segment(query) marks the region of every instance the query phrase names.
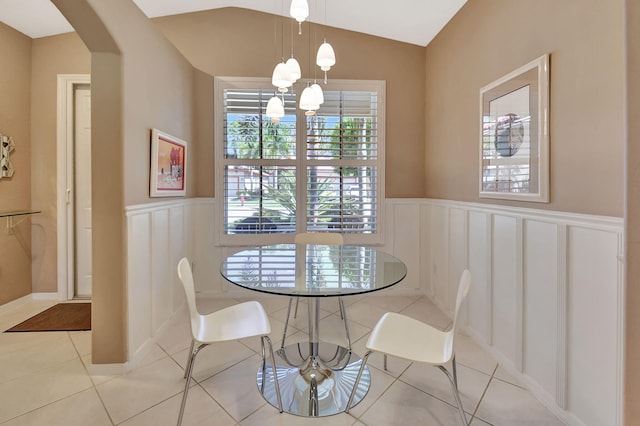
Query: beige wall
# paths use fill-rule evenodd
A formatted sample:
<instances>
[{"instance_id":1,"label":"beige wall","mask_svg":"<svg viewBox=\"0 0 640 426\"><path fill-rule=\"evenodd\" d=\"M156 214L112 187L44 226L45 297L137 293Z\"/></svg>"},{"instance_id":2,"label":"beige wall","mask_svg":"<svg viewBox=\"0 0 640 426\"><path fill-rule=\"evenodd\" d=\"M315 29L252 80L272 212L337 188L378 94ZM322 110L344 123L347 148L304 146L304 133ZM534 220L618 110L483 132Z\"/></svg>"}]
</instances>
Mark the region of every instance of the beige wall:
<instances>
[{"instance_id":1,"label":"beige wall","mask_svg":"<svg viewBox=\"0 0 640 426\"><path fill-rule=\"evenodd\" d=\"M640 78L640 25L640 4L635 0L626 0L626 55L627 60L626 75L627 94L626 101L627 108L626 123L627 139L625 156L626 160L626 180L625 239L626 243L625 262L626 283L625 324L625 394L624 399L626 424L630 425L635 424L640 416L640 340L640 308L640 238Z\"/></svg>"},{"instance_id":2,"label":"beige wall","mask_svg":"<svg viewBox=\"0 0 640 426\"><path fill-rule=\"evenodd\" d=\"M31 159L32 173L32 183L31 204L34 209L41 210L42 214L34 216L33 245L33 292L57 292L57 286L57 74L90 74L91 70L89 51L75 32L56 36L34 39L32 52L31 85L32 94L31 111L32 153Z\"/></svg>"},{"instance_id":3,"label":"beige wall","mask_svg":"<svg viewBox=\"0 0 640 426\"><path fill-rule=\"evenodd\" d=\"M57 0L57 4L77 27L79 32L33 40L32 71L21 73L27 77L31 72L33 154L31 161L33 172L32 206L44 212L35 222L33 241L33 292L57 292L56 219L57 182L56 177L56 74L87 74L98 61L108 72L101 70L104 85L110 89L93 96L93 109L101 108L104 102L118 105L107 112L121 120L121 134L111 125L113 121L94 121L94 147L94 163L102 166L94 171L94 223L101 223L105 228L93 227L99 246L94 248L95 262L94 302L99 313L101 305L121 304L122 292L114 289L122 279L122 220L114 221L122 212L124 206L159 201L148 197L149 129L156 127L189 141L190 147L189 167L194 173L187 187L187 196L213 196L213 75L270 76L275 60L273 34L275 18L270 15L238 9L224 9L160 19L155 22L189 60L204 71L198 71L182 58L181 53L166 42L130 2L123 0L119 6L105 6L89 1L80 3ZM418 124L425 112L420 94L424 91L424 48L344 31L328 29L326 34L336 49L338 63L331 71L329 78L382 79L387 81L387 197L418 197L423 195L423 127ZM324 30L306 25L305 36L295 38L294 51L301 64L308 63L308 34L313 34L312 42L323 36ZM290 30L285 28L285 45L290 46ZM122 81L112 85L118 70L122 73ZM251 46L251 55L244 49L237 50L236 46ZM120 191L111 189L118 181L123 182ZM94 46L95 54L91 54L85 43ZM230 36L238 41L234 46L228 43ZM131 8L133 13L122 15L125 8ZM97 303L100 293L107 299ZM103 289L100 280L109 281Z\"/></svg>"},{"instance_id":4,"label":"beige wall","mask_svg":"<svg viewBox=\"0 0 640 426\"><path fill-rule=\"evenodd\" d=\"M426 49L426 163L425 184L427 197L498 204L513 204L528 207L589 214L623 216L623 133L624 65L623 1L577 0L556 1L470 0ZM478 198L479 89L545 53L550 53L550 204L496 201Z\"/></svg>"},{"instance_id":5,"label":"beige wall","mask_svg":"<svg viewBox=\"0 0 640 426\"><path fill-rule=\"evenodd\" d=\"M141 283L127 282L125 207L154 201L149 196L150 131L156 127L191 143L193 157L197 156L198 141L192 137L193 128L197 128L193 112L198 85L195 70L130 0L113 0L109 2L98 0L53 0L56 5L75 28L92 53L92 141L93 261L92 359L97 364L120 363L126 361L126 326L127 292L134 292ZM187 184L187 196L194 196L195 180ZM187 171L192 165L194 160L188 160Z\"/></svg>"},{"instance_id":6,"label":"beige wall","mask_svg":"<svg viewBox=\"0 0 640 426\"><path fill-rule=\"evenodd\" d=\"M175 71L163 66L155 66L153 61L161 61L157 54L130 57L140 64L132 68L127 90L140 96L146 104L127 106L126 118L145 116L146 128L131 130L131 138L146 142L130 146L124 159L128 175L124 194L126 206L154 201L148 197L148 129L155 125L165 131L182 137L190 142L190 161L194 175L189 181L188 194L195 196L214 196L213 125L213 75L269 76L275 63L273 34L275 18L270 15L232 8L157 19L153 21L191 62L204 71L193 70L197 89L193 93L195 105L167 103L166 98L191 91L191 85L183 83L152 91L146 83L150 74L160 79L172 79ZM387 81L387 167L386 181L388 197L420 197L424 194L421 172L424 168L424 128L419 124L425 111L420 94L424 91L424 49L417 46L335 29L328 29L327 36L336 49L338 63L330 73L330 78L382 79ZM57 219L56 140L56 79L58 74L89 74L91 70L91 54L77 33L33 39L32 108L33 155L31 161L33 169L32 206L44 212L34 220L33 251L33 292L57 292L56 223ZM306 24L303 37L294 36L294 52L302 65L308 64L308 35L312 33L312 42L323 35L322 27L313 26L311 31ZM285 26L285 47L290 45L290 28ZM154 104L158 110L155 114L141 114ZM103 43L97 31L93 31L94 44ZM236 49L236 45L251 46L251 55L244 49ZM150 42L137 37L140 47ZM230 38L238 39L237 44L226 42ZM191 127L191 114L198 124ZM150 47L141 49L147 51L155 51ZM278 26L278 37L283 32ZM286 47L286 57L291 53Z\"/></svg>"},{"instance_id":7,"label":"beige wall","mask_svg":"<svg viewBox=\"0 0 640 426\"><path fill-rule=\"evenodd\" d=\"M422 125L424 113L424 98L425 49L421 47L357 33L330 28L312 25L310 30L308 22L303 25L303 36L294 31L293 53L301 65L303 78L313 77L315 69L318 80L324 75L315 65L315 54L324 34L335 49L337 62L329 73L329 79L368 79L387 80L386 121L386 197L422 197L424 193L423 183L424 157L424 129ZM274 67L281 58L283 44L285 60L291 54L291 19L277 18L272 15L235 8L224 8L215 10L154 19L158 26L196 68L214 76L270 77ZM214 171L212 165L213 137L213 132L203 140L203 163L198 165L198 196L213 196ZM309 35L313 49L312 71L309 72ZM212 123L213 117L203 117ZM277 41L274 41L274 27Z\"/></svg>"},{"instance_id":8,"label":"beige wall","mask_svg":"<svg viewBox=\"0 0 640 426\"><path fill-rule=\"evenodd\" d=\"M15 169L13 177L0 179L0 212L20 210L29 210L30 204L31 168L30 164L31 146L30 117L30 98L31 88L29 78L31 67L31 39L1 23L0 25L0 133L12 137L16 146L11 155L11 162ZM1 218L0 223L0 305L25 295L31 293L31 232L30 219L23 220L14 230L13 236L6 232L6 218Z\"/></svg>"}]
</instances>

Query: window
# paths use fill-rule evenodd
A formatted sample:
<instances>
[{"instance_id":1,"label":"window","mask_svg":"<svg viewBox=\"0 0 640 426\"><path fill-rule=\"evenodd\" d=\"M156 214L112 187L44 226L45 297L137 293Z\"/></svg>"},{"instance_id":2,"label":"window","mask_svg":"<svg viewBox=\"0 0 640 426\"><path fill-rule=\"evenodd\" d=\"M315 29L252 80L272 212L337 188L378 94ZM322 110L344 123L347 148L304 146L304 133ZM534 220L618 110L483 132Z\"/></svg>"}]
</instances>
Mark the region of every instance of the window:
<instances>
[{"instance_id":1,"label":"window","mask_svg":"<svg viewBox=\"0 0 640 426\"><path fill-rule=\"evenodd\" d=\"M381 242L381 209L383 197L384 133L384 107L385 83L378 81L349 81L333 80L323 86L325 102L312 117L297 108L297 95L305 86L298 86L284 94L285 116L274 122L265 115L267 102L275 93L269 79L216 78L216 176L221 238L222 243L256 244L291 240L293 233L310 231L327 231L344 233L348 242L371 243Z\"/></svg>"}]
</instances>

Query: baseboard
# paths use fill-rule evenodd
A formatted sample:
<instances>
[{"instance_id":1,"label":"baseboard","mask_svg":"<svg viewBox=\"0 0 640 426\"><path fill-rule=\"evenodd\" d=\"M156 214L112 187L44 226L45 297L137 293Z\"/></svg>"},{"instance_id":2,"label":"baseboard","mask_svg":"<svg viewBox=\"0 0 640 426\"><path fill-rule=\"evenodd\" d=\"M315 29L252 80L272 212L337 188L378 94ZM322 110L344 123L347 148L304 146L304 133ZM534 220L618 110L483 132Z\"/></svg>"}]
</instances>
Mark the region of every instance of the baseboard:
<instances>
[{"instance_id":1,"label":"baseboard","mask_svg":"<svg viewBox=\"0 0 640 426\"><path fill-rule=\"evenodd\" d=\"M59 300L58 293L42 292L44 293L34 293L28 294L12 301L6 303L0 306L0 313L3 313L21 306L35 300Z\"/></svg>"},{"instance_id":2,"label":"baseboard","mask_svg":"<svg viewBox=\"0 0 640 426\"><path fill-rule=\"evenodd\" d=\"M31 296L32 300L61 300L58 293L56 292L41 292L39 293L32 293Z\"/></svg>"},{"instance_id":3,"label":"baseboard","mask_svg":"<svg viewBox=\"0 0 640 426\"><path fill-rule=\"evenodd\" d=\"M0 305L0 313L3 313L8 311L25 304L26 303L32 300L32 296L33 295L29 294L14 300L6 303L2 305Z\"/></svg>"},{"instance_id":4,"label":"baseboard","mask_svg":"<svg viewBox=\"0 0 640 426\"><path fill-rule=\"evenodd\" d=\"M127 363L101 364L93 364L93 363L89 365L89 371L92 376L109 376L124 375L128 370Z\"/></svg>"}]
</instances>

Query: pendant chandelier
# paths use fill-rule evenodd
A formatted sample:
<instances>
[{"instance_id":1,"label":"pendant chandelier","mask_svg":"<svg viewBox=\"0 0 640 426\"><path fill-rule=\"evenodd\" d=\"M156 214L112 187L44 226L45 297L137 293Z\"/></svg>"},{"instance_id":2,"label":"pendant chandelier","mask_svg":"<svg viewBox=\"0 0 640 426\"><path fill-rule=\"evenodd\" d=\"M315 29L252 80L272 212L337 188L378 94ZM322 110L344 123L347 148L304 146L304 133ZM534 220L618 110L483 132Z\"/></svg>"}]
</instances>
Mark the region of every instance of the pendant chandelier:
<instances>
[{"instance_id":1,"label":"pendant chandelier","mask_svg":"<svg viewBox=\"0 0 640 426\"><path fill-rule=\"evenodd\" d=\"M273 122L277 122L284 114L284 94L302 76L300 65L293 55L293 39L292 37L291 56L285 63L284 59L275 66L272 76L272 83L277 89L282 99L275 94L268 102L266 114L271 117ZM314 81L314 84L308 83L299 98L299 108L305 110L305 115L309 116L314 115L324 101L324 96L321 86ZM316 64L324 73L324 83L327 84L327 73L336 62L334 50L325 37L316 54ZM309 6L307 0L292 0L289 11L291 17L298 22L298 35L302 35L302 23L309 17ZM326 2L325 4L325 25L326 23ZM311 38L309 34L309 41L311 44Z\"/></svg>"}]
</instances>

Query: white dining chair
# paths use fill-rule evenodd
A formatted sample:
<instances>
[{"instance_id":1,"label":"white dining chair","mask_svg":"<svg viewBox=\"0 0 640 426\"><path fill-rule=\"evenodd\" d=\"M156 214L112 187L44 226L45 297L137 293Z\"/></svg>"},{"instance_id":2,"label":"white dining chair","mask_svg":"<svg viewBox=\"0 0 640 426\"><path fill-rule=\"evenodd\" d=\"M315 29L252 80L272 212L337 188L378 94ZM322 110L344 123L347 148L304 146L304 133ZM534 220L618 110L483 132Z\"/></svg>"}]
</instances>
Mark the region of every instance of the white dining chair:
<instances>
[{"instance_id":1,"label":"white dining chair","mask_svg":"<svg viewBox=\"0 0 640 426\"><path fill-rule=\"evenodd\" d=\"M345 243L342 234L330 232L306 232L296 234L294 240L295 244L320 244L341 245ZM295 303L294 318L296 318L298 309L299 297L291 297L289 301L288 309L285 323L281 348L284 348L287 330L291 314L292 304L295 298ZM348 344L348 349L351 350L351 342L344 304L342 297L338 297L340 315L345 327L346 336Z\"/></svg>"},{"instance_id":2,"label":"white dining chair","mask_svg":"<svg viewBox=\"0 0 640 426\"><path fill-rule=\"evenodd\" d=\"M450 382L462 423L468 425L458 390L454 343L459 310L468 293L471 282L471 274L466 268L463 272L459 283L452 327L446 331L442 331L430 325L398 313L385 313L377 323L370 335L366 344L367 351L364 357L345 411L349 412L361 376L364 370L368 357L374 352L382 353L384 357L384 369L387 370L387 355L395 356L407 360L429 364L436 366L445 373ZM451 374L444 365L451 360Z\"/></svg>"},{"instance_id":3,"label":"white dining chair","mask_svg":"<svg viewBox=\"0 0 640 426\"><path fill-rule=\"evenodd\" d=\"M204 315L199 313L197 309L193 276L190 264L186 258L182 258L178 265L178 275L184 287L189 314L192 339L185 374L186 381L177 426L181 425L194 365L197 356L200 350L209 345L215 343L257 336L261 336L263 384L265 382L266 364L265 341L268 345L272 364L273 376L278 403L279 412L283 411L279 384L277 378L276 366L272 344L268 336L271 331L270 323L263 307L258 301L252 301L238 304ZM194 349L196 342L198 346Z\"/></svg>"}]
</instances>

